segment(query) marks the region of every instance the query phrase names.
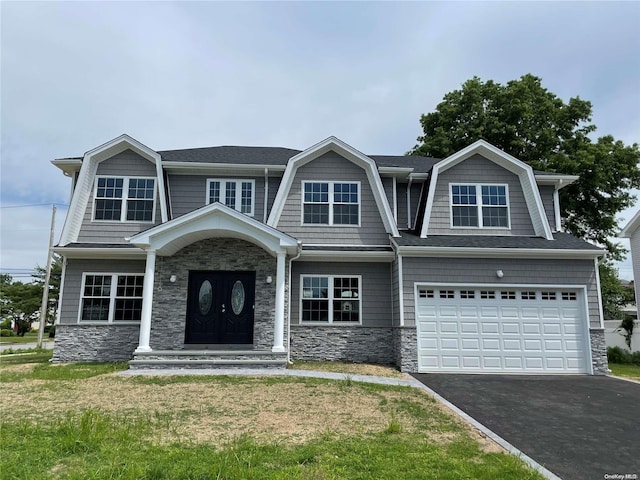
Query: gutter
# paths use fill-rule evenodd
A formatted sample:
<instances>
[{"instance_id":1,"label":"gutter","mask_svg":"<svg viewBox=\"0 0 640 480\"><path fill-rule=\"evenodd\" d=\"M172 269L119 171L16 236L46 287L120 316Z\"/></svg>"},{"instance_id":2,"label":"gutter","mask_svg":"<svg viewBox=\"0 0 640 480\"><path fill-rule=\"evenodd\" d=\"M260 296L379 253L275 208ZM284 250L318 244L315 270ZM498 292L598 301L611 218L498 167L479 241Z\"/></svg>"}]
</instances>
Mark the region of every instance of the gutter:
<instances>
[{"instance_id":1,"label":"gutter","mask_svg":"<svg viewBox=\"0 0 640 480\"><path fill-rule=\"evenodd\" d=\"M442 257L489 258L546 258L550 259L577 258L582 258L589 259L604 256L606 252L602 250L562 249L516 248L489 248L467 247L443 247L421 246L398 246L397 249L398 254L411 257Z\"/></svg>"}]
</instances>

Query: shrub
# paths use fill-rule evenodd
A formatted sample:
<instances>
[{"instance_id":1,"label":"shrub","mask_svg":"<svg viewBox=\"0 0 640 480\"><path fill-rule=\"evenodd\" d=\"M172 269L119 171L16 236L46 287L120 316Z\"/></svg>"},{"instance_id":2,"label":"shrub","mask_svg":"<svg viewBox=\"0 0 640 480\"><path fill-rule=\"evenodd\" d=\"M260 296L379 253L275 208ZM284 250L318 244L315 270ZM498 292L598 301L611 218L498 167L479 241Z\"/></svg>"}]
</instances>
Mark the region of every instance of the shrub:
<instances>
[{"instance_id":1,"label":"shrub","mask_svg":"<svg viewBox=\"0 0 640 480\"><path fill-rule=\"evenodd\" d=\"M53 325L49 327L49 330L48 334L49 338L55 338L56 327L57 326Z\"/></svg>"},{"instance_id":2,"label":"shrub","mask_svg":"<svg viewBox=\"0 0 640 480\"><path fill-rule=\"evenodd\" d=\"M631 363L635 364L636 365L640 365L640 351L636 351L631 354Z\"/></svg>"},{"instance_id":3,"label":"shrub","mask_svg":"<svg viewBox=\"0 0 640 480\"><path fill-rule=\"evenodd\" d=\"M7 318L1 322L0 323L0 329L11 329L11 319Z\"/></svg>"},{"instance_id":4,"label":"shrub","mask_svg":"<svg viewBox=\"0 0 640 480\"><path fill-rule=\"evenodd\" d=\"M0 331L0 336L3 337L9 337L14 336L14 331L9 328L1 328Z\"/></svg>"},{"instance_id":5,"label":"shrub","mask_svg":"<svg viewBox=\"0 0 640 480\"><path fill-rule=\"evenodd\" d=\"M620 347L616 346L614 347L609 347L607 350L607 355L608 361L612 363L627 364L631 363L631 354L627 351Z\"/></svg>"}]
</instances>

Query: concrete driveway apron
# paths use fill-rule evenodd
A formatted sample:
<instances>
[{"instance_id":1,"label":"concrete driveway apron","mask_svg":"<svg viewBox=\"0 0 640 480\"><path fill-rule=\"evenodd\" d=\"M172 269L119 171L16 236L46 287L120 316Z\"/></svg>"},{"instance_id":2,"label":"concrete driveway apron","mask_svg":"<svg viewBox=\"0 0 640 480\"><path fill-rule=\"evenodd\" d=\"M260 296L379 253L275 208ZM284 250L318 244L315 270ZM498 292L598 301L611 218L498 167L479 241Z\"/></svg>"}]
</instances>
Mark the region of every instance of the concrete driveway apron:
<instances>
[{"instance_id":1,"label":"concrete driveway apron","mask_svg":"<svg viewBox=\"0 0 640 480\"><path fill-rule=\"evenodd\" d=\"M543 466L565 480L605 479L640 480L640 384L608 377L582 375L558 376L415 374L414 377Z\"/></svg>"}]
</instances>

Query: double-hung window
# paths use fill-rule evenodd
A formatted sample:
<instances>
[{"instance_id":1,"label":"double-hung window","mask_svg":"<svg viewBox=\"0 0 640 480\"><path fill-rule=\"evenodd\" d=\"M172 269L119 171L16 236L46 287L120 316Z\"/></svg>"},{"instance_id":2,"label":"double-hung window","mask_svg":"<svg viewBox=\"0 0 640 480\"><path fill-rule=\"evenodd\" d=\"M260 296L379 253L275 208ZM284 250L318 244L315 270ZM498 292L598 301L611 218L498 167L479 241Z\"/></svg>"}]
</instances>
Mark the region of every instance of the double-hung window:
<instances>
[{"instance_id":1,"label":"double-hung window","mask_svg":"<svg viewBox=\"0 0 640 480\"><path fill-rule=\"evenodd\" d=\"M143 177L136 178L130 177L107 177L101 176L96 179L94 194L94 212L93 219L101 221L136 222L153 222L155 209L155 179Z\"/></svg>"},{"instance_id":2,"label":"double-hung window","mask_svg":"<svg viewBox=\"0 0 640 480\"><path fill-rule=\"evenodd\" d=\"M451 184L451 221L452 227L502 228L510 228L508 197L508 185L458 184Z\"/></svg>"},{"instance_id":3,"label":"double-hung window","mask_svg":"<svg viewBox=\"0 0 640 480\"><path fill-rule=\"evenodd\" d=\"M360 182L303 182L303 213L302 223L306 225L360 225Z\"/></svg>"},{"instance_id":4,"label":"double-hung window","mask_svg":"<svg viewBox=\"0 0 640 480\"><path fill-rule=\"evenodd\" d=\"M92 274L84 274L79 322L103 322L107 323L130 322L139 322L141 318L144 275L116 274Z\"/></svg>"},{"instance_id":5,"label":"double-hung window","mask_svg":"<svg viewBox=\"0 0 640 480\"><path fill-rule=\"evenodd\" d=\"M312 276L302 275L301 280L301 323L353 324L361 322L361 276Z\"/></svg>"},{"instance_id":6,"label":"double-hung window","mask_svg":"<svg viewBox=\"0 0 640 480\"><path fill-rule=\"evenodd\" d=\"M250 216L254 216L254 201L255 181L250 179L246 180L226 179L207 179L207 204L218 202L225 204L228 207Z\"/></svg>"}]
</instances>

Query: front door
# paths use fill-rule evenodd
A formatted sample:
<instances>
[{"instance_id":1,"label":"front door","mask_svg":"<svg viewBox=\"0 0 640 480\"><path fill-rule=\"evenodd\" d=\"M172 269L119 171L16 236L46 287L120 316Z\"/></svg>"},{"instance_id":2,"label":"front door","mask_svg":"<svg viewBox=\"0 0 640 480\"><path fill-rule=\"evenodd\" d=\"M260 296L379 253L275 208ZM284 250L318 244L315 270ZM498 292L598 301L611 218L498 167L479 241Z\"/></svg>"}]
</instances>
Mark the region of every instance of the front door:
<instances>
[{"instance_id":1,"label":"front door","mask_svg":"<svg viewBox=\"0 0 640 480\"><path fill-rule=\"evenodd\" d=\"M253 344L253 339L255 283L255 272L215 271L190 271L189 278L187 312L185 339L185 344Z\"/></svg>"}]
</instances>

